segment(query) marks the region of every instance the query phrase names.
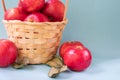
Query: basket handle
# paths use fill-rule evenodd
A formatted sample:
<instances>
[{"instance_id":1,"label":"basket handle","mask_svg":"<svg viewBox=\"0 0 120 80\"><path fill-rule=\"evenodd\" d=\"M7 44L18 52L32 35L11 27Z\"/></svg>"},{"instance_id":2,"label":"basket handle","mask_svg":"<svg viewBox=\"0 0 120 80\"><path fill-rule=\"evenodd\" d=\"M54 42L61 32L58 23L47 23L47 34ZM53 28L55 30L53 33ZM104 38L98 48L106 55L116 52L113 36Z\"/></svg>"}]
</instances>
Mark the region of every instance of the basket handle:
<instances>
[{"instance_id":1,"label":"basket handle","mask_svg":"<svg viewBox=\"0 0 120 80\"><path fill-rule=\"evenodd\" d=\"M68 0L66 0L65 9L63 19L64 21L66 18L66 17L68 6ZM6 12L6 8L4 0L2 0L2 4L4 11L5 12Z\"/></svg>"},{"instance_id":2,"label":"basket handle","mask_svg":"<svg viewBox=\"0 0 120 80\"><path fill-rule=\"evenodd\" d=\"M66 18L67 11L68 7L68 0L66 0L65 9L63 19L64 21Z\"/></svg>"},{"instance_id":3,"label":"basket handle","mask_svg":"<svg viewBox=\"0 0 120 80\"><path fill-rule=\"evenodd\" d=\"M4 0L2 0L2 6L4 10L4 14L6 12L6 8Z\"/></svg>"}]
</instances>

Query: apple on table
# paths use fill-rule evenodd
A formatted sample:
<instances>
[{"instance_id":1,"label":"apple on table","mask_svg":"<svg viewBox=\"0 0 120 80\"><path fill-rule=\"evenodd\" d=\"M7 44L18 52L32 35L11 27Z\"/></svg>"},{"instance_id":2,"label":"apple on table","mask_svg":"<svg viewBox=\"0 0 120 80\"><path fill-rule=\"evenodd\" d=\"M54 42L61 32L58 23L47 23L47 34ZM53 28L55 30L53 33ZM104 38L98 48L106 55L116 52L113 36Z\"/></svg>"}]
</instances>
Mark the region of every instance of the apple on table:
<instances>
[{"instance_id":1,"label":"apple on table","mask_svg":"<svg viewBox=\"0 0 120 80\"><path fill-rule=\"evenodd\" d=\"M17 57L18 53L17 47L15 45L12 41L5 39L0 39L0 67L7 67L14 63Z\"/></svg>"}]
</instances>

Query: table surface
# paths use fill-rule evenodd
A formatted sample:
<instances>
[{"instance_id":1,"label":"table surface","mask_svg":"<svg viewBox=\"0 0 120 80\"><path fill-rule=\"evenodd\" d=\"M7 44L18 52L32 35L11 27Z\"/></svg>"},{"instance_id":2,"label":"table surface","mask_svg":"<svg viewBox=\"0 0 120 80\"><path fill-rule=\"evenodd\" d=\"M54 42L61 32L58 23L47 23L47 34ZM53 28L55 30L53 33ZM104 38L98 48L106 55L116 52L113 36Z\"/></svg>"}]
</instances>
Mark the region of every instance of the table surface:
<instances>
[{"instance_id":1,"label":"table surface","mask_svg":"<svg viewBox=\"0 0 120 80\"><path fill-rule=\"evenodd\" d=\"M110 59L112 60L106 60L100 61L102 60L97 60L96 62L94 61L89 68L82 72L76 72L70 71L64 72L59 75L55 78L49 78L48 76L48 72L50 68L51 67L49 67L45 65L29 65L25 67L22 69L15 69L11 67L5 68L0 68L0 76L1 80L42 80L40 79L49 80L120 80L120 59L112 59L114 60Z\"/></svg>"}]
</instances>

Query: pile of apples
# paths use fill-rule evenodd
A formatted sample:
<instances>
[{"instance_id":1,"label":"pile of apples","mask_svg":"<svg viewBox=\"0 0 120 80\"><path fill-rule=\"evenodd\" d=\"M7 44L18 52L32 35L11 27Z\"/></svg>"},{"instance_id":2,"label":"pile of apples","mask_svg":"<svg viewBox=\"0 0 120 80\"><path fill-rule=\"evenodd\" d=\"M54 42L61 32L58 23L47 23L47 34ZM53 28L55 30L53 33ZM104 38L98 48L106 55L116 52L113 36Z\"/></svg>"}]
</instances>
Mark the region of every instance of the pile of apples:
<instances>
[{"instance_id":1,"label":"pile of apples","mask_svg":"<svg viewBox=\"0 0 120 80\"><path fill-rule=\"evenodd\" d=\"M91 64L92 60L92 56L91 52L84 44L79 41L69 41L62 43L62 45L60 47L59 53L61 58L62 58L65 65L67 65L67 66L70 70L77 71L83 71L88 68Z\"/></svg>"},{"instance_id":2,"label":"pile of apples","mask_svg":"<svg viewBox=\"0 0 120 80\"><path fill-rule=\"evenodd\" d=\"M22 21L37 22L55 22L62 21L63 19L65 7L64 3L61 2L63 1L57 0L46 0L48 1L44 0L19 0L18 6L14 8L9 9L5 11L4 18L6 20L18 20Z\"/></svg>"}]
</instances>

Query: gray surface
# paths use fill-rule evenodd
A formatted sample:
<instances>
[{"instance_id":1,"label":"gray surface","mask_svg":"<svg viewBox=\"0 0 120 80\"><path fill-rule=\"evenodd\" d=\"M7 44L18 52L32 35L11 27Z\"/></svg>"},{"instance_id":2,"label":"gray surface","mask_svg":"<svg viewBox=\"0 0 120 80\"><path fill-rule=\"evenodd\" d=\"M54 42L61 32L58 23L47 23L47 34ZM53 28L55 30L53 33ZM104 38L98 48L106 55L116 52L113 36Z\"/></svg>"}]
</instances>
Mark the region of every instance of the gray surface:
<instances>
[{"instance_id":1,"label":"gray surface","mask_svg":"<svg viewBox=\"0 0 120 80\"><path fill-rule=\"evenodd\" d=\"M66 80L70 80L74 79L79 80L90 80L94 79L101 80L119 80L120 78L119 76L120 72L120 47L120 4L120 0L69 0L69 6L68 10L67 17L69 20L69 22L66 27L63 33L63 37L62 38L61 43L65 41L78 40L80 41L87 47L91 50L93 57L93 61L91 67L86 70L86 71L78 73L74 72L68 73L64 73L59 76L60 77L55 79L57 80L58 79L60 80L64 78ZM11 68L4 69L0 69L0 73L0 75L1 79L8 80L16 79L18 80L25 79L26 76L26 79L32 80L32 77L30 76L33 72L33 79L39 80L39 79L43 78L47 80L48 79L46 74L47 74L49 68L45 66L34 66L38 68L26 69L20 70L17 71ZM6 32L2 23L3 15L3 10L0 3L0 21L1 19L0 26L0 38L7 38ZM7 8L13 7L17 5L17 0L12 1L10 0L5 0L6 2ZM12 77L10 77L14 75L19 78ZM4 76L9 76L9 79L8 79ZM1 72L5 72L3 75ZM21 75L18 75L20 72L21 74ZM22 72L23 72L25 73L23 75ZM22 75L25 76L23 78Z\"/></svg>"}]
</instances>

